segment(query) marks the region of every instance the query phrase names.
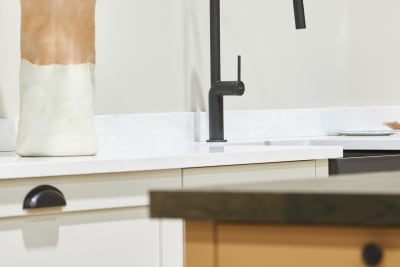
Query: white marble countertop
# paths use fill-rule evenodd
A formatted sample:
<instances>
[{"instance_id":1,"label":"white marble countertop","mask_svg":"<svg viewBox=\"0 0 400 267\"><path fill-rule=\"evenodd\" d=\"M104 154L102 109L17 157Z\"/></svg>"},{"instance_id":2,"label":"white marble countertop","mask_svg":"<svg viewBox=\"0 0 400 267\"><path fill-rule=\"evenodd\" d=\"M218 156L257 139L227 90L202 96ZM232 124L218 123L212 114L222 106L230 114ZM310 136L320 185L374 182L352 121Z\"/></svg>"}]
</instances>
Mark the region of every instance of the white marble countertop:
<instances>
[{"instance_id":1,"label":"white marble countertop","mask_svg":"<svg viewBox=\"0 0 400 267\"><path fill-rule=\"evenodd\" d=\"M167 145L162 146L146 144L133 147L118 147L111 151L100 151L96 156L80 157L61 157L57 158L45 157L19 157L13 152L0 152L0 179L31 177L70 175L104 173L169 169L244 164L292 161L336 158L342 156L342 147L336 146L282 145L265 145L263 141L251 141L247 142L241 142L210 144L199 142L187 143L179 146Z\"/></svg>"},{"instance_id":2,"label":"white marble countertop","mask_svg":"<svg viewBox=\"0 0 400 267\"><path fill-rule=\"evenodd\" d=\"M193 140L206 140L208 136L208 128L207 113L186 113L101 115L95 116L99 145L99 154L91 157L35 158L20 158L13 152L0 152L0 179L104 173L153 170L260 163L336 158L342 156L343 150L400 150L400 134L389 136L328 136L327 134L338 131L370 129L375 130L388 130L381 122L396 120L400 107L392 108L326 109L239 111L225 112L226 136L229 141L247 139L262 141L250 141L230 142L226 144L208 144L204 142L193 142ZM0 150L7 151L13 150L15 138L17 121L13 119L2 119L0 123Z\"/></svg>"},{"instance_id":3,"label":"white marble countertop","mask_svg":"<svg viewBox=\"0 0 400 267\"><path fill-rule=\"evenodd\" d=\"M352 150L400 150L400 134L389 136L324 136L285 138L276 138L263 140L243 141L237 141L224 143L187 142L177 145L166 145L144 143L140 145L130 146L118 146L111 150L100 150L96 156L78 157L19 157L13 152L0 152L0 179L69 175L139 171L199 167L231 165L322 159L343 157L343 149Z\"/></svg>"},{"instance_id":4,"label":"white marble countertop","mask_svg":"<svg viewBox=\"0 0 400 267\"><path fill-rule=\"evenodd\" d=\"M400 135L398 134L388 136L333 136L317 137L313 138L311 144L314 145L337 145L341 146L346 150L400 150Z\"/></svg>"}]
</instances>

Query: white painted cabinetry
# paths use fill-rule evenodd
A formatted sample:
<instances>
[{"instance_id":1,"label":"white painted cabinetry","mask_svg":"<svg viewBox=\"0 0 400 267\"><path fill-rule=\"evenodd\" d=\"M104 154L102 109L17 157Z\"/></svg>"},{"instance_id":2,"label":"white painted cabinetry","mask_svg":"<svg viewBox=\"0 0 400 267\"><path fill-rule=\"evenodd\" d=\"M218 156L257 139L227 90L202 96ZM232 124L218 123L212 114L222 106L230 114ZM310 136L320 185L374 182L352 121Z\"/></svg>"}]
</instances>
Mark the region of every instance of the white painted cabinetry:
<instances>
[{"instance_id":1,"label":"white painted cabinetry","mask_svg":"<svg viewBox=\"0 0 400 267\"><path fill-rule=\"evenodd\" d=\"M69 177L57 177L5 180L0 181L0 195L2 208L0 210L0 246L2 253L0 260L0 266L57 266L61 267L82 266L88 267L103 266L127 266L156 267L160 266L162 254L160 244L162 237L161 220L149 219L148 212L148 190L155 189L176 188L181 186L181 169L172 170L93 175L88 175ZM45 184L57 187L65 196L67 203L66 207L43 208L31 210L22 210L22 204L25 196L32 188Z\"/></svg>"},{"instance_id":2,"label":"white painted cabinetry","mask_svg":"<svg viewBox=\"0 0 400 267\"><path fill-rule=\"evenodd\" d=\"M256 182L268 181L285 180L316 177L328 177L328 164L323 160L308 160L306 161L282 162L228 166L223 166L199 168L191 168L183 170L183 188L187 188L203 186L207 186L226 185Z\"/></svg>"},{"instance_id":3,"label":"white painted cabinetry","mask_svg":"<svg viewBox=\"0 0 400 267\"><path fill-rule=\"evenodd\" d=\"M159 265L160 260L159 235L159 221L147 219L147 212L145 208L129 208L123 209L100 210L93 212L83 212L36 216L31 216L0 220L0 248L2 252L0 259L0 266L65 267L77 266L81 267L102 266L124 267L133 266L154 267Z\"/></svg>"},{"instance_id":4,"label":"white painted cabinetry","mask_svg":"<svg viewBox=\"0 0 400 267\"><path fill-rule=\"evenodd\" d=\"M327 177L328 169L327 160L308 160L302 161L226 166L106 174L0 180L0 248L3 253L0 259L0 266L52 266L65 267L82 266L89 267L104 266L123 267L127 266L144 267L183 267L183 222L179 220L158 220L148 218L148 191L153 189L186 188L204 186L237 184L250 182L317 177ZM29 191L39 185L51 185L59 189L65 196L67 203L65 207L42 208L31 210L22 209L23 200Z\"/></svg>"}]
</instances>

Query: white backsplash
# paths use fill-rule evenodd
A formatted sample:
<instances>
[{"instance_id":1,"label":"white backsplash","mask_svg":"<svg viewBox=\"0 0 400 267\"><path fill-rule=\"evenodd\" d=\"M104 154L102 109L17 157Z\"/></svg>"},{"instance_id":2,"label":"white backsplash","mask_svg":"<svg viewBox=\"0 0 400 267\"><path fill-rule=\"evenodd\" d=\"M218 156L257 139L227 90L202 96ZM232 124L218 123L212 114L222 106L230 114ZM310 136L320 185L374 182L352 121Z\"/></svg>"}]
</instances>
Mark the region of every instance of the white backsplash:
<instances>
[{"instance_id":1,"label":"white backsplash","mask_svg":"<svg viewBox=\"0 0 400 267\"><path fill-rule=\"evenodd\" d=\"M295 137L308 136L322 136L336 131L353 130L381 130L388 129L382 122L400 120L400 106L385 107L330 108L271 110L237 111L225 111L225 138L229 140L240 140ZM197 141L205 141L208 137L208 114L204 112L180 112L178 113L163 113L108 115L96 115L96 122L97 133L99 144L99 151L102 153L123 147L128 150L146 146L150 149L160 145L178 146L183 143ZM9 151L14 149L17 129L17 119L0 119L0 151Z\"/></svg>"},{"instance_id":2,"label":"white backsplash","mask_svg":"<svg viewBox=\"0 0 400 267\"><path fill-rule=\"evenodd\" d=\"M0 119L0 151L4 152L5 151L13 151L15 148L17 129L17 120L11 119Z\"/></svg>"}]
</instances>

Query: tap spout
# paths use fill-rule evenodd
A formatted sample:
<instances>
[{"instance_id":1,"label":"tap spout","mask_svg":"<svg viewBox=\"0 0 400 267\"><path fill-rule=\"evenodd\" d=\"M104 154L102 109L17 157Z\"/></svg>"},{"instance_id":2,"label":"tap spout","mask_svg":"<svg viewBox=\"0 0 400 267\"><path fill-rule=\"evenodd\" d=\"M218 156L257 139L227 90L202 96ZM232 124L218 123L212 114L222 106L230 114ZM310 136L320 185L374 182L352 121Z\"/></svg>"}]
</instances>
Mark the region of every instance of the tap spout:
<instances>
[{"instance_id":1,"label":"tap spout","mask_svg":"<svg viewBox=\"0 0 400 267\"><path fill-rule=\"evenodd\" d=\"M242 96L245 90L245 85L243 81L241 81L241 56L238 57L238 79L235 81L221 81L221 61L220 28L220 0L210 0L210 52L211 74L211 87L209 93L209 138L208 142L227 142L224 138L223 103L223 97L231 95ZM306 27L305 20L303 0L293 0L295 20L297 29L301 29Z\"/></svg>"},{"instance_id":2,"label":"tap spout","mask_svg":"<svg viewBox=\"0 0 400 267\"><path fill-rule=\"evenodd\" d=\"M296 29L302 29L306 28L305 15L304 11L304 7L303 0L293 0L294 12L295 19Z\"/></svg>"}]
</instances>

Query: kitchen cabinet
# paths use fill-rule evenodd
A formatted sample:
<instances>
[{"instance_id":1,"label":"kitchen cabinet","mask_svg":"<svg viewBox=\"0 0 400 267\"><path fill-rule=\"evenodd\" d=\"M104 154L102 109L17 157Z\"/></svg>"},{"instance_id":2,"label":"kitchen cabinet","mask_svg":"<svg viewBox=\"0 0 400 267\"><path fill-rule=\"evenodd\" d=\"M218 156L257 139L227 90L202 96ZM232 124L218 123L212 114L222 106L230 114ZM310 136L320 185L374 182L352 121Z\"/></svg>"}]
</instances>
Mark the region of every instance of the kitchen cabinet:
<instances>
[{"instance_id":1,"label":"kitchen cabinet","mask_svg":"<svg viewBox=\"0 0 400 267\"><path fill-rule=\"evenodd\" d=\"M307 160L305 161L282 162L272 163L252 164L244 165L224 166L197 168L189 168L183 170L183 188L188 188L205 186L224 185L229 185L252 182L287 180L313 177L318 178L324 178L328 177L328 160Z\"/></svg>"},{"instance_id":2,"label":"kitchen cabinet","mask_svg":"<svg viewBox=\"0 0 400 267\"><path fill-rule=\"evenodd\" d=\"M160 259L159 236L159 220L148 220L146 208L129 208L123 209L100 210L93 212L83 212L59 214L36 216L24 216L17 218L0 220L0 235L2 256L0 260L0 266L57 266L61 267L80 266L84 267L91 266L159 266Z\"/></svg>"},{"instance_id":3,"label":"kitchen cabinet","mask_svg":"<svg viewBox=\"0 0 400 267\"><path fill-rule=\"evenodd\" d=\"M181 219L148 219L148 192L152 190L238 184L249 182L295 179L306 177L328 177L327 160L307 160L300 161L194 168L100 174L30 178L8 179L0 180L1 208L0 213L0 246L3 252L0 262L1 266L127 266L154 267L183 267L184 241L184 225ZM34 188L41 185L51 185L62 192L67 202L66 206L24 210L22 206L25 196Z\"/></svg>"},{"instance_id":4,"label":"kitchen cabinet","mask_svg":"<svg viewBox=\"0 0 400 267\"><path fill-rule=\"evenodd\" d=\"M181 169L170 170L89 175L0 180L0 195L3 203L0 211L0 246L3 252L0 261L0 266L132 266L155 267L160 266L163 254L159 242L163 239L162 220L148 219L148 190L158 188L179 188L181 184ZM64 195L67 203L66 207L56 207L22 210L22 203L25 196L31 189L43 184L51 185L59 189Z\"/></svg>"}]
</instances>

